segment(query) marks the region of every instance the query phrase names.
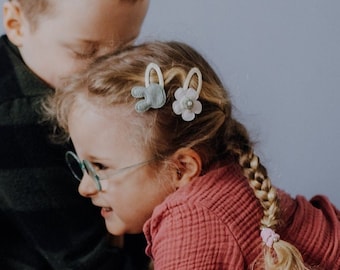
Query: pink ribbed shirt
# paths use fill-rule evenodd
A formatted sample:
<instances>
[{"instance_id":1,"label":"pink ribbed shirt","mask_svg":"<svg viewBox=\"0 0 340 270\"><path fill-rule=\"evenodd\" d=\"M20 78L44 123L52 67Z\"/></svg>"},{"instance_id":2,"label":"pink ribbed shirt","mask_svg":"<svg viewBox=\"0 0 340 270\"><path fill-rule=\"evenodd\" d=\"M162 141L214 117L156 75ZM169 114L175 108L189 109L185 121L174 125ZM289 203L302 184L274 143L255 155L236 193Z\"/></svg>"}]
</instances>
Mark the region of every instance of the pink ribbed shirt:
<instances>
[{"instance_id":1,"label":"pink ribbed shirt","mask_svg":"<svg viewBox=\"0 0 340 270\"><path fill-rule=\"evenodd\" d=\"M242 174L239 166L235 164L215 169L203 176L195 179L189 184L167 197L163 203L155 208L152 216L145 224L144 231L148 244L146 252L154 261L154 269L159 270L178 270L247 269L261 253L263 245L260 236L259 223L263 213L260 205ZM339 213L325 197L321 196L314 197L310 202L300 195L295 200L281 190L279 194L281 202L283 224L278 231L282 239L294 244L301 252L306 263L320 266L327 270L331 269L340 270L340 230Z\"/></svg>"}]
</instances>

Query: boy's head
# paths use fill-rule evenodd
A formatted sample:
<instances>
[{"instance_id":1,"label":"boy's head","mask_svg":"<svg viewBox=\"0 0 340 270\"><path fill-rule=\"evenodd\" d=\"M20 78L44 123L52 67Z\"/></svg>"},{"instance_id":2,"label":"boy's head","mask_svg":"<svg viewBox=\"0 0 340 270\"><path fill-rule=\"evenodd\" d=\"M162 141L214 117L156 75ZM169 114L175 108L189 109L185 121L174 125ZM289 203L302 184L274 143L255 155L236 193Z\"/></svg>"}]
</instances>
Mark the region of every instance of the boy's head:
<instances>
[{"instance_id":1,"label":"boy's head","mask_svg":"<svg viewBox=\"0 0 340 270\"><path fill-rule=\"evenodd\" d=\"M90 60L105 53L113 51L134 41L139 33L148 8L149 0L37 0L33 1L23 0L12 0L4 3L3 12L3 20L6 33L11 42L17 46L26 65L43 80L53 87L58 86L61 79L85 67Z\"/></svg>"}]
</instances>

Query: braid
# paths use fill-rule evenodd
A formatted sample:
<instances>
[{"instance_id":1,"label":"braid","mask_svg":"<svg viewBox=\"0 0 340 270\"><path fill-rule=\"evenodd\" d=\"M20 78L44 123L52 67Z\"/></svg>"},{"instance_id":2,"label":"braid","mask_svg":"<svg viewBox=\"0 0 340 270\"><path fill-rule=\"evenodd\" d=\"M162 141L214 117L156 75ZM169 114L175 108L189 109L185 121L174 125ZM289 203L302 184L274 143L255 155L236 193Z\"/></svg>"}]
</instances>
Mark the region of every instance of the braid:
<instances>
[{"instance_id":1,"label":"braid","mask_svg":"<svg viewBox=\"0 0 340 270\"><path fill-rule=\"evenodd\" d=\"M279 221L280 208L279 207L279 201L277 197L276 189L272 185L270 180L267 175L267 171L265 167L261 164L258 156L256 156L252 151L248 153L244 153L239 159L239 162L243 169L244 175L248 178L249 184L253 190L255 195L263 208L264 212L263 218L261 220L261 228L270 228L275 229Z\"/></svg>"},{"instance_id":2,"label":"braid","mask_svg":"<svg viewBox=\"0 0 340 270\"><path fill-rule=\"evenodd\" d=\"M263 216L260 222L260 230L267 228L274 230L278 227L280 220L280 207L276 189L272 186L270 178L268 177L266 168L262 165L258 156L254 154L252 143L250 142L248 133L242 124L233 119L230 119L230 125L227 131L227 136L229 145L228 149L237 159L243 170L243 173L248 180L248 182L256 197L259 201L263 209ZM264 255L262 264L257 261L254 262L253 269L259 269L272 270L276 269L285 270L306 270L301 254L294 246L278 238L273 243L271 247L264 245Z\"/></svg>"},{"instance_id":3,"label":"braid","mask_svg":"<svg viewBox=\"0 0 340 270\"><path fill-rule=\"evenodd\" d=\"M248 180L250 185L253 190L256 197L259 201L264 211L264 215L261 221L261 228L266 228L264 227L275 229L279 222L279 216L280 212L279 201L277 197L276 190L272 185L270 180L268 177L266 168L261 164L258 156L254 154L252 144L250 141L248 133L244 126L240 123L233 119L230 119L229 127L226 128L227 134L226 134L229 150L237 159L243 170L243 173Z\"/></svg>"}]
</instances>

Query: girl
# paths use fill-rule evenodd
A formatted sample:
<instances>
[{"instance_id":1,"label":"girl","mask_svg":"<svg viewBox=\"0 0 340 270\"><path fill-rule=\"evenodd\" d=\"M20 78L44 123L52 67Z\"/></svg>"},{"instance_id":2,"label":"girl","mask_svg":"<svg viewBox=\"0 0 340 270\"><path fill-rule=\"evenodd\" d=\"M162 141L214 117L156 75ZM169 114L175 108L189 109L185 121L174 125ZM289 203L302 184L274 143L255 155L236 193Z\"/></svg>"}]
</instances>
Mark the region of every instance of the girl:
<instances>
[{"instance_id":1,"label":"girl","mask_svg":"<svg viewBox=\"0 0 340 270\"><path fill-rule=\"evenodd\" d=\"M71 138L77 153L67 152L66 159L75 177L82 182L79 187L80 194L91 199L93 204L100 207L108 229L112 234L137 233L143 230L148 242L146 252L153 260L156 269L340 269L340 232L339 211L323 196L317 196L308 201L303 197L292 198L286 193L273 187L265 168L255 153L246 128L233 117L232 106L228 93L213 69L199 53L187 45L177 42L152 42L133 46L111 55L104 56L93 63L87 71L73 77L64 89L59 90L45 105L51 121L56 121L66 136Z\"/></svg>"}]
</instances>

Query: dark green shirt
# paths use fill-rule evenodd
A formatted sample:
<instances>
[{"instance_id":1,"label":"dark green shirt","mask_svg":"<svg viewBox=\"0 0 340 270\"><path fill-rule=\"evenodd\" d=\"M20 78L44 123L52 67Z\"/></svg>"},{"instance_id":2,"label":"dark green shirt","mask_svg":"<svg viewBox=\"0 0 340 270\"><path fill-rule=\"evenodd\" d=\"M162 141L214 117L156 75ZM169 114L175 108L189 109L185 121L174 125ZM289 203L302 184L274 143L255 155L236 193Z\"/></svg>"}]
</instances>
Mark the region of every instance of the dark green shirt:
<instances>
[{"instance_id":1,"label":"dark green shirt","mask_svg":"<svg viewBox=\"0 0 340 270\"><path fill-rule=\"evenodd\" d=\"M49 129L45 126L39 124L39 115L36 110L43 96L52 91L48 86L27 68L22 59L17 48L10 43L5 35L0 38L0 221L1 225L0 236L0 269L7 270L21 270L76 269L90 270L123 269L128 255L131 260L128 264L138 263L141 270L146 258L141 255L145 239L139 237L131 242L134 247L139 247L139 251L132 249L137 258L133 258L125 252L109 246L108 234L98 208L93 207L90 200L81 197L77 192L78 185L67 169L64 159L65 147L53 144L48 139Z\"/></svg>"}]
</instances>

